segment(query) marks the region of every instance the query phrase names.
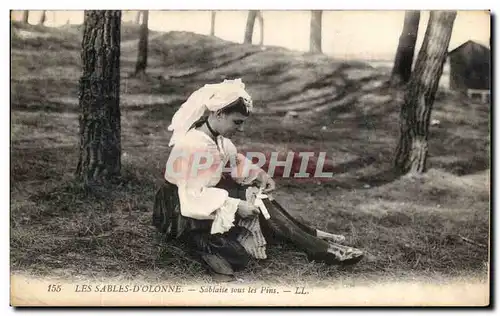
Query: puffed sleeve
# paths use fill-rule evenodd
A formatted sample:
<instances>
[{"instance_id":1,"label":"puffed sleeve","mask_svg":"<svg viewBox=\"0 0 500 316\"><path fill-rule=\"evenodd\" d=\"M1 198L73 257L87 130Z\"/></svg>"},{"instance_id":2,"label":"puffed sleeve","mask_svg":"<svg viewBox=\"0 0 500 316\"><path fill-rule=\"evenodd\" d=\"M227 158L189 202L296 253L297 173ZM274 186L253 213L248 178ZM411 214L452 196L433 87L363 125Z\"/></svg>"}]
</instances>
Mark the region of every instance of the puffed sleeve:
<instances>
[{"instance_id":1,"label":"puffed sleeve","mask_svg":"<svg viewBox=\"0 0 500 316\"><path fill-rule=\"evenodd\" d=\"M217 163L221 163L214 158L213 164L209 167L198 168L200 161L211 155L215 156L209 147L198 144L190 144L178 143L173 148L168 161L165 174L166 180L177 185L180 204L181 215L200 220L214 220L211 233L222 233L230 229L233 225L235 214L238 207L239 199L229 197L226 190L209 186L211 181L219 170Z\"/></svg>"}]
</instances>

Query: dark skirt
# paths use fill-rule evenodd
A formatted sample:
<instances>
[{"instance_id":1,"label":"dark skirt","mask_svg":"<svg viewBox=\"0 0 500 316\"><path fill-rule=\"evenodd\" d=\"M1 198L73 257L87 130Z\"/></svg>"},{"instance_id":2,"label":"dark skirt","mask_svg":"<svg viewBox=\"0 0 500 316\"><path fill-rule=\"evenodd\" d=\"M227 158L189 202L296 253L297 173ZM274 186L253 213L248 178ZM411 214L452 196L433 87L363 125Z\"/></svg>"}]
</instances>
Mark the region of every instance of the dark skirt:
<instances>
[{"instance_id":1,"label":"dark skirt","mask_svg":"<svg viewBox=\"0 0 500 316\"><path fill-rule=\"evenodd\" d=\"M227 232L223 233L211 234L211 230L212 220L199 220L182 216L180 210L180 205L177 186L166 181L155 195L155 199L153 215L153 224L161 234L165 234L167 240L178 240L187 243L192 251L208 264L211 269L218 273L227 274L232 274L232 270L239 270L245 267L250 260L250 256L243 247L237 240L239 233L245 228L234 226ZM241 186L232 181L225 181L224 179L216 186L228 191L230 197L246 200L246 187ZM237 213L235 218L238 219Z\"/></svg>"}]
</instances>

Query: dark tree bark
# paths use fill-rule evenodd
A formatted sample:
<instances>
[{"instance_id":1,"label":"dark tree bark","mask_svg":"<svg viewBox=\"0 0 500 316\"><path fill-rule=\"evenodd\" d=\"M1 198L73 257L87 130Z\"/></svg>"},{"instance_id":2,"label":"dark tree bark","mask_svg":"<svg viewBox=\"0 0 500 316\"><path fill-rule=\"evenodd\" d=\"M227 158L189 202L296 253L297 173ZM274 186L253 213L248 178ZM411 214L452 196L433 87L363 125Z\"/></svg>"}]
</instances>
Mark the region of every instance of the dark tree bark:
<instances>
[{"instance_id":1,"label":"dark tree bark","mask_svg":"<svg viewBox=\"0 0 500 316\"><path fill-rule=\"evenodd\" d=\"M249 44L253 43L252 42L254 28L256 16L258 11L256 10L250 10L248 14L246 26L244 39L244 43Z\"/></svg>"},{"instance_id":2,"label":"dark tree bark","mask_svg":"<svg viewBox=\"0 0 500 316\"><path fill-rule=\"evenodd\" d=\"M42 25L43 26L46 21L46 12L47 11L43 10L39 21L39 25Z\"/></svg>"},{"instance_id":3,"label":"dark tree bark","mask_svg":"<svg viewBox=\"0 0 500 316\"><path fill-rule=\"evenodd\" d=\"M80 126L80 142L79 159L76 174L78 179L85 184L96 181L110 180L120 175L121 165L121 130L119 101L120 81L120 37L121 11L91 10L85 12L82 46L82 60L83 70L80 82L79 100L80 112L79 122Z\"/></svg>"},{"instance_id":4,"label":"dark tree bark","mask_svg":"<svg viewBox=\"0 0 500 316\"><path fill-rule=\"evenodd\" d=\"M400 115L400 136L395 157L395 167L398 172L415 174L425 172L428 153L428 143L429 123L433 104L447 54L450 39L457 11L431 11L429 20L422 46L419 52L415 67L406 89Z\"/></svg>"},{"instance_id":5,"label":"dark tree bark","mask_svg":"<svg viewBox=\"0 0 500 316\"><path fill-rule=\"evenodd\" d=\"M260 26L260 41L259 45L262 46L263 46L264 40L264 21L262 11L258 11L257 18L259 22Z\"/></svg>"},{"instance_id":6,"label":"dark tree bark","mask_svg":"<svg viewBox=\"0 0 500 316\"><path fill-rule=\"evenodd\" d=\"M216 11L211 11L211 22L210 35L213 36L215 35L215 27L216 15Z\"/></svg>"},{"instance_id":7,"label":"dark tree bark","mask_svg":"<svg viewBox=\"0 0 500 316\"><path fill-rule=\"evenodd\" d=\"M29 10L24 10L23 13L22 22L28 24L29 22Z\"/></svg>"},{"instance_id":8,"label":"dark tree bark","mask_svg":"<svg viewBox=\"0 0 500 316\"><path fill-rule=\"evenodd\" d=\"M310 52L317 53L321 53L322 51L322 11L314 10L311 13L310 37Z\"/></svg>"},{"instance_id":9,"label":"dark tree bark","mask_svg":"<svg viewBox=\"0 0 500 316\"><path fill-rule=\"evenodd\" d=\"M406 84L410 78L416 43L420 19L420 11L406 11L404 21L403 29L399 39L399 43L391 76L391 85Z\"/></svg>"},{"instance_id":10,"label":"dark tree bark","mask_svg":"<svg viewBox=\"0 0 500 316\"><path fill-rule=\"evenodd\" d=\"M139 24L140 23L141 11L138 11L135 18L135 24Z\"/></svg>"},{"instance_id":11,"label":"dark tree bark","mask_svg":"<svg viewBox=\"0 0 500 316\"><path fill-rule=\"evenodd\" d=\"M138 54L135 72L135 74L144 73L147 67L148 47L148 32L149 34L148 25L148 21L149 13L146 9L142 13L143 18L140 31L140 35L138 47Z\"/></svg>"}]
</instances>

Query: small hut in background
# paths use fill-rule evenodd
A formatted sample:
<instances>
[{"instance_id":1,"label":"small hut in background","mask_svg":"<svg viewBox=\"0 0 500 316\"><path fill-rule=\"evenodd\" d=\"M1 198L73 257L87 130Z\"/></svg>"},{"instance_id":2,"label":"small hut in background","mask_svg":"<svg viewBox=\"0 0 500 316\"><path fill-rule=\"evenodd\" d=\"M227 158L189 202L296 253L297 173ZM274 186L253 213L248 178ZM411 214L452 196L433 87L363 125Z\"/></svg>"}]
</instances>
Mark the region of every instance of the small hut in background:
<instances>
[{"instance_id":1,"label":"small hut in background","mask_svg":"<svg viewBox=\"0 0 500 316\"><path fill-rule=\"evenodd\" d=\"M473 41L469 40L448 53L450 65L450 70L449 89L455 91L460 91L466 94L470 97L474 95L480 95L483 103L488 102L490 94L490 87L491 67L490 63L491 57L491 53L489 48Z\"/></svg>"}]
</instances>

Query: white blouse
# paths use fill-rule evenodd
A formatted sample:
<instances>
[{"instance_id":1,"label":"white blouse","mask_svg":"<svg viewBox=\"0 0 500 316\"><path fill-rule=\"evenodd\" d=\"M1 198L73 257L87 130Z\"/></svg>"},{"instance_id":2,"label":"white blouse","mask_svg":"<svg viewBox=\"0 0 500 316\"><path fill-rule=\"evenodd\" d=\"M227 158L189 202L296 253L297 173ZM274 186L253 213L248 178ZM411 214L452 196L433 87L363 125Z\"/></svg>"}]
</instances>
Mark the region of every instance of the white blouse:
<instances>
[{"instance_id":1,"label":"white blouse","mask_svg":"<svg viewBox=\"0 0 500 316\"><path fill-rule=\"evenodd\" d=\"M192 128L185 136L174 145L166 165L165 179L178 187L181 215L200 220L213 220L211 234L226 232L232 227L240 200L229 196L226 190L214 187L221 181L222 172L231 170L231 176L238 184L251 184L262 170L258 168L242 154L237 153L236 147L229 139L219 135L216 142L205 133ZM233 162L230 168L225 169L227 162Z\"/></svg>"}]
</instances>

